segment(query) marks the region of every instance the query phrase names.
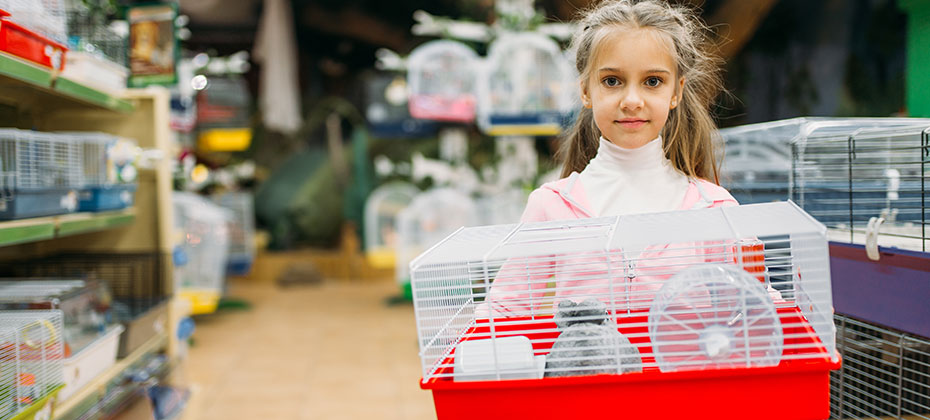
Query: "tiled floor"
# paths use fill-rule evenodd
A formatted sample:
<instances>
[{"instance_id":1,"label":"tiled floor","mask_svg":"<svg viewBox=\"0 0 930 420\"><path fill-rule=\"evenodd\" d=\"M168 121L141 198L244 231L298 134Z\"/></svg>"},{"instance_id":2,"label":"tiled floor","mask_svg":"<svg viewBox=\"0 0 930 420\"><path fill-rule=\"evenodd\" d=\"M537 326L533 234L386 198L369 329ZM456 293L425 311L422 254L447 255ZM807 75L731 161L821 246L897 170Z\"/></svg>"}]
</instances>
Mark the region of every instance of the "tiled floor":
<instances>
[{"instance_id":1,"label":"tiled floor","mask_svg":"<svg viewBox=\"0 0 930 420\"><path fill-rule=\"evenodd\" d=\"M256 262L252 278L231 280L228 294L248 301L253 307L246 311L226 311L197 319L194 345L190 349L183 375L195 390L195 398L184 417L188 420L287 419L435 419L430 392L419 389L420 370L412 305L388 306L384 301L398 290L393 281L325 281L321 284L279 288L273 281L280 269L294 259L278 256L267 256Z\"/></svg>"}]
</instances>

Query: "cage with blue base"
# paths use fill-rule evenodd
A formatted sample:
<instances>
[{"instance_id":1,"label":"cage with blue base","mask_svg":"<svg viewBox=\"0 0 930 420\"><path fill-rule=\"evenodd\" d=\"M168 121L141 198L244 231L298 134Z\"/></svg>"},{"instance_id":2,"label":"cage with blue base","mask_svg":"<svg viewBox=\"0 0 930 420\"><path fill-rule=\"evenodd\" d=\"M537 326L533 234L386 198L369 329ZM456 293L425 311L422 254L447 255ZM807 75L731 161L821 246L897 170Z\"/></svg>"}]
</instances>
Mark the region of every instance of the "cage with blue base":
<instances>
[{"instance_id":1,"label":"cage with blue base","mask_svg":"<svg viewBox=\"0 0 930 420\"><path fill-rule=\"evenodd\" d=\"M12 129L0 129L0 220L16 219L63 214L76 211L78 207L78 189L81 183L81 149L79 145L70 141L64 136L35 131Z\"/></svg>"},{"instance_id":2,"label":"cage with blue base","mask_svg":"<svg viewBox=\"0 0 930 420\"><path fill-rule=\"evenodd\" d=\"M79 210L92 212L114 210L130 207L134 204L137 186L138 170L135 163L139 153L139 148L133 140L97 132L69 132L57 134L78 145L81 151L81 188L79 192Z\"/></svg>"}]
</instances>

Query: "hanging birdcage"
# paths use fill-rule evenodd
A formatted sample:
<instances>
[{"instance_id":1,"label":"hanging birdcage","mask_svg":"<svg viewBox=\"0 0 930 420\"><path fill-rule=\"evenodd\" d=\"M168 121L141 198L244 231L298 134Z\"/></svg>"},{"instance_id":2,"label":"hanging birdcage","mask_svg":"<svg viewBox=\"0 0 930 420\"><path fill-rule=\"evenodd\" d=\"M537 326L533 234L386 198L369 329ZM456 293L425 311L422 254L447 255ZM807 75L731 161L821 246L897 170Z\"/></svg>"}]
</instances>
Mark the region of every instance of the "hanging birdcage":
<instances>
[{"instance_id":1,"label":"hanging birdcage","mask_svg":"<svg viewBox=\"0 0 930 420\"><path fill-rule=\"evenodd\" d=\"M474 51L462 43L449 40L437 40L428 42L416 48L408 58L408 71L407 76L409 92L409 111L414 118L443 121L470 122L475 119L476 95L476 78L478 58Z\"/></svg>"},{"instance_id":2,"label":"hanging birdcage","mask_svg":"<svg viewBox=\"0 0 930 420\"><path fill-rule=\"evenodd\" d=\"M371 135L376 138L421 138L435 136L438 129L438 123L434 121L415 118L411 116L408 106L408 97L407 80L403 74L377 73L367 76L365 84L366 99L365 112L365 118Z\"/></svg>"},{"instance_id":3,"label":"hanging birdcage","mask_svg":"<svg viewBox=\"0 0 930 420\"><path fill-rule=\"evenodd\" d=\"M478 79L479 112L478 119L479 127L489 135L558 135L579 101L577 78L571 64L555 42L546 36L534 32L502 35L490 45L487 61L482 66L483 71Z\"/></svg>"}]
</instances>

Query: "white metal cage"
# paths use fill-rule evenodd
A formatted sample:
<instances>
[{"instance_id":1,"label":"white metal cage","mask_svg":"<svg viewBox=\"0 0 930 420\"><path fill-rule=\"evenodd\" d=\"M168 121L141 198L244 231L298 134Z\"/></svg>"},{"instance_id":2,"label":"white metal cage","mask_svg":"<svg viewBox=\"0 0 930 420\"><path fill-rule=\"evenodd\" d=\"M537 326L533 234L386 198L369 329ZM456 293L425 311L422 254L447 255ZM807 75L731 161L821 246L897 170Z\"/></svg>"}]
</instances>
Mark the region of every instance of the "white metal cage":
<instances>
[{"instance_id":1,"label":"white metal cage","mask_svg":"<svg viewBox=\"0 0 930 420\"><path fill-rule=\"evenodd\" d=\"M232 218L228 226L229 247L227 271L232 274L242 275L247 274L255 257L255 229L254 196L247 192L228 192L214 198L215 202L231 212Z\"/></svg>"},{"instance_id":2,"label":"white metal cage","mask_svg":"<svg viewBox=\"0 0 930 420\"><path fill-rule=\"evenodd\" d=\"M452 188L439 188L419 193L411 203L397 215L397 234L395 252L396 261L395 272L398 283L403 284L410 282L409 264L418 255L431 247L462 226L476 225L478 216L475 203L469 195Z\"/></svg>"},{"instance_id":3,"label":"white metal cage","mask_svg":"<svg viewBox=\"0 0 930 420\"><path fill-rule=\"evenodd\" d=\"M856 244L875 245L925 252L930 248L927 226L930 221L927 196L930 189L930 120L915 119L902 123L881 127L867 126L841 132L826 132L802 138L793 144L793 181L791 185L791 196L799 205L830 228L830 240Z\"/></svg>"},{"instance_id":4,"label":"white metal cage","mask_svg":"<svg viewBox=\"0 0 930 420\"><path fill-rule=\"evenodd\" d=\"M79 145L71 141L65 136L28 130L8 129L0 129L0 174L1 186L9 193L18 190L30 190L52 188L73 188L81 185L81 161L82 151Z\"/></svg>"},{"instance_id":5,"label":"white metal cage","mask_svg":"<svg viewBox=\"0 0 930 420\"><path fill-rule=\"evenodd\" d=\"M174 206L175 224L178 232L183 236L179 247L183 261L175 260L175 289L183 292L202 293L217 295L223 291L225 284L225 272L229 250L229 235L228 224L233 218L229 210L222 208L207 199L192 193L175 192L171 195Z\"/></svg>"},{"instance_id":6,"label":"white metal cage","mask_svg":"<svg viewBox=\"0 0 930 420\"><path fill-rule=\"evenodd\" d=\"M785 366L814 360L836 362L830 274L825 227L792 203L784 202L735 207L602 218L462 228L412 261L410 267L424 384L439 381L484 380L638 372L661 372Z\"/></svg>"},{"instance_id":7,"label":"white metal cage","mask_svg":"<svg viewBox=\"0 0 930 420\"><path fill-rule=\"evenodd\" d=\"M459 42L450 40L431 41L416 48L408 59L407 78L409 86L409 112L415 118L452 121L474 121L476 104L476 71L478 56L471 48Z\"/></svg>"},{"instance_id":8,"label":"white metal cage","mask_svg":"<svg viewBox=\"0 0 930 420\"><path fill-rule=\"evenodd\" d=\"M562 118L573 111L579 98L577 78L571 64L553 40L544 35L532 33L503 34L490 45L487 59L483 65L482 76L478 78L478 122L482 130L492 135L517 135L558 134L561 130Z\"/></svg>"},{"instance_id":9,"label":"white metal cage","mask_svg":"<svg viewBox=\"0 0 930 420\"><path fill-rule=\"evenodd\" d=\"M66 15L63 0L0 0L0 8L10 13L13 20L29 29L63 44L67 42Z\"/></svg>"},{"instance_id":10,"label":"white metal cage","mask_svg":"<svg viewBox=\"0 0 930 420\"><path fill-rule=\"evenodd\" d=\"M0 311L0 419L4 420L14 418L19 413L55 392L63 383L63 366L62 315L60 310L49 311Z\"/></svg>"},{"instance_id":11,"label":"white metal cage","mask_svg":"<svg viewBox=\"0 0 930 420\"><path fill-rule=\"evenodd\" d=\"M400 212L411 204L416 196L421 191L414 185L406 182L394 181L380 186L371 192L366 200L364 213L365 245L365 251L370 262L377 266L384 267L393 267L394 263L395 248L397 244L398 226L398 220Z\"/></svg>"},{"instance_id":12,"label":"white metal cage","mask_svg":"<svg viewBox=\"0 0 930 420\"><path fill-rule=\"evenodd\" d=\"M842 368L831 373L831 419L930 419L930 339L905 333L843 315L837 314L835 319L838 330L836 346L844 361Z\"/></svg>"},{"instance_id":13,"label":"white metal cage","mask_svg":"<svg viewBox=\"0 0 930 420\"><path fill-rule=\"evenodd\" d=\"M721 183L743 204L785 200L791 197L789 191L792 178L792 144L805 141L808 137L814 137L826 135L847 136L859 129L903 126L911 125L920 120L912 118L845 118L823 117L801 117L732 127L721 129L720 133L725 143L725 156L721 168ZM923 119L930 124L930 119Z\"/></svg>"}]
</instances>

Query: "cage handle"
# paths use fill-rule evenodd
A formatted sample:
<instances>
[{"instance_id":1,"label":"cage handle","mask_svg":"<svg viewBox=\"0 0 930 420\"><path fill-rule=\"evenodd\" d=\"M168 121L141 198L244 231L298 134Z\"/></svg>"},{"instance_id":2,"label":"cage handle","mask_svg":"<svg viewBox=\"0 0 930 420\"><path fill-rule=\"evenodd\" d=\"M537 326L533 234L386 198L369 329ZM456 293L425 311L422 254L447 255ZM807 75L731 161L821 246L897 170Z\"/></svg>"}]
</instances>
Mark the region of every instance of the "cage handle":
<instances>
[{"instance_id":1,"label":"cage handle","mask_svg":"<svg viewBox=\"0 0 930 420\"><path fill-rule=\"evenodd\" d=\"M867 256L870 260L877 261L880 259L880 255L877 242L879 233L880 227L885 221L885 217L871 217L866 228L866 240L865 247Z\"/></svg>"}]
</instances>

